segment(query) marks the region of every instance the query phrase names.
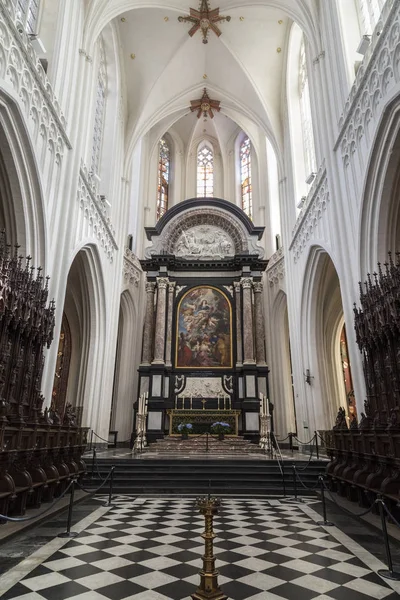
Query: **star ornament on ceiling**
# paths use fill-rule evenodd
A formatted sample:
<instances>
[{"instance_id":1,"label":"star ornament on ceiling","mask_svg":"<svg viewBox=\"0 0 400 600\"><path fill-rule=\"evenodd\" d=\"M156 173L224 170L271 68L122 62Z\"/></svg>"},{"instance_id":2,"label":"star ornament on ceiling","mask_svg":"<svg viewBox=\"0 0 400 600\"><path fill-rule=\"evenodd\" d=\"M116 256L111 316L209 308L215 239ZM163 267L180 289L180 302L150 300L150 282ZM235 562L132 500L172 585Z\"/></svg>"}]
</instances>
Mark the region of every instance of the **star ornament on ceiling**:
<instances>
[{"instance_id":1,"label":"star ornament on ceiling","mask_svg":"<svg viewBox=\"0 0 400 600\"><path fill-rule=\"evenodd\" d=\"M204 88L203 96L200 100L191 101L191 105L190 110L193 112L197 111L197 118L199 119L202 115L205 117L210 116L210 118L214 118L214 114L213 110L220 112L220 101L212 100L209 97L206 88Z\"/></svg>"},{"instance_id":2,"label":"star ornament on ceiling","mask_svg":"<svg viewBox=\"0 0 400 600\"><path fill-rule=\"evenodd\" d=\"M208 44L208 38L207 40L209 30L211 30L219 37L222 33L218 26L216 24L223 21L229 22L232 18L229 16L223 16L219 14L220 10L219 8L211 10L209 4L208 0L201 0L199 10L190 8L190 16L182 16L178 17L178 22L188 22L193 24L192 28L188 31L191 38L200 28L203 36L203 44Z\"/></svg>"}]
</instances>

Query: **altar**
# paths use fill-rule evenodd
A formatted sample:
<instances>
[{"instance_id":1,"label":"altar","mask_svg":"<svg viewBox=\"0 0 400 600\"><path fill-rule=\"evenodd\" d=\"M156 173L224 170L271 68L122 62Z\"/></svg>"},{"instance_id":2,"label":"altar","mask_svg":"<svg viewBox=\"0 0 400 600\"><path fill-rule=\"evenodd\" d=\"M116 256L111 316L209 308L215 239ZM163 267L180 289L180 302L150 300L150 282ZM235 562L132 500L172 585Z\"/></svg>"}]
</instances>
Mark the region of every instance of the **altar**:
<instances>
[{"instance_id":1,"label":"altar","mask_svg":"<svg viewBox=\"0 0 400 600\"><path fill-rule=\"evenodd\" d=\"M263 257L265 252L259 243L264 228L255 226L235 204L221 199L194 198L175 205L153 226L145 229L150 243L140 264L147 275L144 332L138 397L146 397L146 412L142 416L136 407L134 428L145 431L149 443L167 435L178 435L178 424L192 423L194 435L210 432L211 424L222 421L229 424L234 435L257 441L260 435L260 396L268 397L268 367L266 363L263 306L263 275L268 263Z\"/></svg>"},{"instance_id":2,"label":"altar","mask_svg":"<svg viewBox=\"0 0 400 600\"><path fill-rule=\"evenodd\" d=\"M195 410L174 409L166 411L169 418L169 435L181 435L178 429L178 425L190 423L193 427L191 435L200 435L204 433L210 433L210 429L213 424L217 422L222 422L226 423L230 426L231 432L227 435L232 435L237 436L239 429L239 420L240 410L217 410L207 409Z\"/></svg>"}]
</instances>

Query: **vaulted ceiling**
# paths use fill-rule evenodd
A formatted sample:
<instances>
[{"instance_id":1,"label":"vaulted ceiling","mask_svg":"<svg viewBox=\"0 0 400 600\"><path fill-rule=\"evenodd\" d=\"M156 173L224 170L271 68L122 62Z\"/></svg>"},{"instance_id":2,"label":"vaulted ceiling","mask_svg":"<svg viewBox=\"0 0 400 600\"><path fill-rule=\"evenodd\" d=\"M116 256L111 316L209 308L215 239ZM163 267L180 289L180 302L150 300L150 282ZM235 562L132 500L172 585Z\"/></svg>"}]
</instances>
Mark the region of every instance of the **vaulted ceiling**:
<instances>
[{"instance_id":1,"label":"vaulted ceiling","mask_svg":"<svg viewBox=\"0 0 400 600\"><path fill-rule=\"evenodd\" d=\"M270 139L277 150L282 147L282 117L283 113L288 40L291 25L295 19L307 32L312 44L315 18L313 11L314 0L238 0L209 0L210 9L220 8L220 13L231 17L230 21L217 24L223 33L219 38L210 30L207 44L202 43L201 30L189 37L191 23L178 22L178 17L189 14L190 8L199 9L199 0L168 0L161 2L153 0L97 0L96 11L89 12L87 20L87 35L94 37L112 19L119 29L127 92L129 145L131 150L141 136L158 125L165 131L175 124L184 140L193 137L195 129L201 131L196 114L190 112L190 101L200 97L205 86L213 99L221 101L221 111L213 121L204 127L214 129L208 134L226 137L236 127L249 131L254 126L259 127Z\"/></svg>"}]
</instances>

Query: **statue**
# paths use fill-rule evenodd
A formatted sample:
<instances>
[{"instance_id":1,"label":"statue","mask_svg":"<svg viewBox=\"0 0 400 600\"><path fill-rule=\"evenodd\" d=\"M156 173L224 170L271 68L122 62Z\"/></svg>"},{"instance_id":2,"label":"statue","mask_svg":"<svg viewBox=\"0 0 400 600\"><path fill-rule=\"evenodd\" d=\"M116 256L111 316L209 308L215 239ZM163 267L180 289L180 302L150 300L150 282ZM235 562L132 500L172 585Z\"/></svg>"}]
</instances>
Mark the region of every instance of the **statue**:
<instances>
[{"instance_id":1,"label":"statue","mask_svg":"<svg viewBox=\"0 0 400 600\"><path fill-rule=\"evenodd\" d=\"M336 419L335 424L332 429L348 429L346 418L346 412L344 408L340 406Z\"/></svg>"}]
</instances>

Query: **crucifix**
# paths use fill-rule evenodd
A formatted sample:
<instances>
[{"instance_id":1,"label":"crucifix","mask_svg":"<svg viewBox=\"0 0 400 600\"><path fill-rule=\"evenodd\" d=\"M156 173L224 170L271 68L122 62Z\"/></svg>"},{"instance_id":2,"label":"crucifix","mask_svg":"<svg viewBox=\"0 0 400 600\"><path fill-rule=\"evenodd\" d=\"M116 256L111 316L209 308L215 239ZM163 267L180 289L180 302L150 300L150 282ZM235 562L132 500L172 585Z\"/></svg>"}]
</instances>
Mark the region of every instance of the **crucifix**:
<instances>
[{"instance_id":1,"label":"crucifix","mask_svg":"<svg viewBox=\"0 0 400 600\"><path fill-rule=\"evenodd\" d=\"M207 36L210 29L219 37L222 33L218 26L215 24L224 21L230 22L231 18L230 16L223 16L219 14L220 9L219 8L211 10L209 4L208 0L201 0L199 10L190 8L190 15L186 16L178 16L178 22L188 22L193 24L192 28L188 31L191 38L200 28L203 36L202 44L207 44L208 42Z\"/></svg>"}]
</instances>

